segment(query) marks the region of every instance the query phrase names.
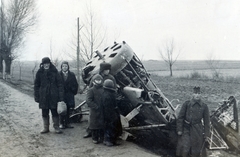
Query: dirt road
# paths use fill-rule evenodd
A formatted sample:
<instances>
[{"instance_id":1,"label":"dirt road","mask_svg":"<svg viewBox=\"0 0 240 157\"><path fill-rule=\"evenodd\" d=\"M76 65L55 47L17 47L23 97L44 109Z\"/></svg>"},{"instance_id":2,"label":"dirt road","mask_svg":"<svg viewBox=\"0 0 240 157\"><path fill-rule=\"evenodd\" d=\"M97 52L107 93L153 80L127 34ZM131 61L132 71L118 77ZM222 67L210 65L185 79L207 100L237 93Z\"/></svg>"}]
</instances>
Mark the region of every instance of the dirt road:
<instances>
[{"instance_id":1,"label":"dirt road","mask_svg":"<svg viewBox=\"0 0 240 157\"><path fill-rule=\"evenodd\" d=\"M137 146L136 144L126 141L122 141L121 145L113 147L107 147L102 144L93 144L90 138L86 139L82 138L85 133L85 131L87 124L86 120L80 123L73 124L75 128L71 129L65 129L63 134L55 134L52 132L43 135L39 133L42 128L41 112L38 108L38 104L34 102L33 98L31 96L24 94L13 88L7 85L1 80L0 84L0 155L2 157L68 157L102 157L100 156L109 157L115 156L118 157L150 157L159 156L154 154L149 151ZM53 131L52 124L51 122L50 126L50 130Z\"/></svg>"}]
</instances>

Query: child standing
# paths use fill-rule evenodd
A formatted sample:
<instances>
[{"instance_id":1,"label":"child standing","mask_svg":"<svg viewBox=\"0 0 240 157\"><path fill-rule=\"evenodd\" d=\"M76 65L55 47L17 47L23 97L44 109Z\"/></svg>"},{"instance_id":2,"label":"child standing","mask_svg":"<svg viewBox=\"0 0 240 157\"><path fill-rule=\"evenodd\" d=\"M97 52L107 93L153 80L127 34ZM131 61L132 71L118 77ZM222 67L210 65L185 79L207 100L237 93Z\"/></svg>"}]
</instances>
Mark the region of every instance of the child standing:
<instances>
[{"instance_id":1,"label":"child standing","mask_svg":"<svg viewBox=\"0 0 240 157\"><path fill-rule=\"evenodd\" d=\"M101 102L101 98L103 91L102 84L103 86L103 79L101 75L97 74L92 77L93 85L87 92L86 102L89 108L90 108L89 125L89 129L91 130L93 143L96 144L102 142L103 138L104 119L103 118L103 108Z\"/></svg>"},{"instance_id":2,"label":"child standing","mask_svg":"<svg viewBox=\"0 0 240 157\"><path fill-rule=\"evenodd\" d=\"M122 132L122 128L120 120L120 115L118 111L117 110L116 95L116 91L113 80L107 79L106 79L103 84L104 91L102 95L103 112L104 116L104 141L103 143L108 146L112 146L117 144L117 141L118 135L119 137Z\"/></svg>"}]
</instances>

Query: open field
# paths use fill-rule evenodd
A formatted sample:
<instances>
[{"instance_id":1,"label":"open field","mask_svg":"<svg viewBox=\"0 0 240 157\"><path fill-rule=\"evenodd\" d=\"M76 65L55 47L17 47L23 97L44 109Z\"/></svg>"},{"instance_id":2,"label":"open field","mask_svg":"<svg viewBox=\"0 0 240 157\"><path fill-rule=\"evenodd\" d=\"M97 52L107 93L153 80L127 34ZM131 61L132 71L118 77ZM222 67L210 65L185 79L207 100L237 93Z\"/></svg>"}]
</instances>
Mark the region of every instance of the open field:
<instances>
[{"instance_id":1,"label":"open field","mask_svg":"<svg viewBox=\"0 0 240 157\"><path fill-rule=\"evenodd\" d=\"M180 70L201 70L210 69L209 65L203 60L196 61L192 61L184 60L186 61L180 60L178 61L176 61L173 66L173 71ZM146 69L151 72L152 71L168 71L169 69L169 68L166 63L167 62L155 60L149 60L147 61L143 61L143 63ZM212 61L214 65L214 67L217 67L217 69L240 69L240 60L236 61L231 61L225 60L227 61L222 60L220 61Z\"/></svg>"},{"instance_id":2,"label":"open field","mask_svg":"<svg viewBox=\"0 0 240 157\"><path fill-rule=\"evenodd\" d=\"M212 73L213 73L207 64L206 61L177 61L173 66L173 76L176 77L186 77L190 75L191 73L196 72L211 77ZM36 72L39 67L39 63L37 66L34 72L34 74L32 71L34 67L35 62L33 61L27 61L22 65L21 72L21 77L20 75L20 70L19 65L18 67L16 63L12 68L13 69L12 74L12 75L15 79L19 79L21 78L21 80L26 81L30 83L33 83L34 77ZM240 61L219 61L217 64L219 75L225 77L240 77ZM169 73L169 68L164 61L150 60L146 61L142 61L147 71L151 74L156 74L160 76L169 76L170 72ZM58 69L60 69L59 66Z\"/></svg>"},{"instance_id":3,"label":"open field","mask_svg":"<svg viewBox=\"0 0 240 157\"><path fill-rule=\"evenodd\" d=\"M196 70L189 70L185 69L187 70L174 70L173 72L173 76L176 77L183 77L190 76L191 74L196 72L203 76L208 77L209 77L209 78L213 76L214 72L210 69ZM235 78L240 77L240 68L236 69L217 69L220 76L223 77L233 77ZM155 74L161 76L169 76L170 74L170 72L165 70L163 71L152 71L148 72L151 74Z\"/></svg>"}]
</instances>

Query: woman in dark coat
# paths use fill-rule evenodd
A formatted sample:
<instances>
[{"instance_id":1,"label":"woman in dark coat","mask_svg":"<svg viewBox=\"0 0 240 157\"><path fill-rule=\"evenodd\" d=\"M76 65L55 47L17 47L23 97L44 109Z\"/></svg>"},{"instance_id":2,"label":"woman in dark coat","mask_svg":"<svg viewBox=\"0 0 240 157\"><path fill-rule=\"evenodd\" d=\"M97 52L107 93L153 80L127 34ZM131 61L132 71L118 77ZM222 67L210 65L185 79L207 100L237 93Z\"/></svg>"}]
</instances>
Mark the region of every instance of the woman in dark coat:
<instances>
[{"instance_id":1,"label":"woman in dark coat","mask_svg":"<svg viewBox=\"0 0 240 157\"><path fill-rule=\"evenodd\" d=\"M103 80L103 79L101 75L97 74L98 75L94 75L92 79L93 81L93 87L89 88L87 92L86 102L89 108L90 108L89 125L89 129L91 130L93 143L97 144L98 143L102 142L103 138L104 119L103 118L103 108L101 102L101 98L103 91L103 86L102 88Z\"/></svg>"},{"instance_id":2,"label":"woman in dark coat","mask_svg":"<svg viewBox=\"0 0 240 157\"><path fill-rule=\"evenodd\" d=\"M117 144L117 138L121 135L122 131L122 127L120 119L120 115L118 111L116 100L116 88L114 88L114 83L112 80L108 79L104 81L103 85L104 91L102 95L102 100L104 119L104 139L103 143L108 146L112 146Z\"/></svg>"},{"instance_id":3,"label":"woman in dark coat","mask_svg":"<svg viewBox=\"0 0 240 157\"><path fill-rule=\"evenodd\" d=\"M44 57L41 64L40 65L40 69L37 71L34 83L34 97L35 101L39 103L39 108L42 109L42 116L44 128L41 132L41 133L45 133L49 132L49 110L50 110L52 114L53 126L55 130L56 133L62 133L60 129L59 128L59 116L57 112L57 103L63 101L64 91L62 82L60 78L60 76L55 66L51 63L49 58L48 57Z\"/></svg>"},{"instance_id":4,"label":"woman in dark coat","mask_svg":"<svg viewBox=\"0 0 240 157\"><path fill-rule=\"evenodd\" d=\"M193 97L192 99L185 102L181 108L177 121L177 132L179 136L179 138L177 148L177 156L181 156L186 157L191 155L192 157L207 156L206 152L205 143L210 133L210 119L208 106L204 103L202 101L200 97L200 87L195 87L194 90Z\"/></svg>"},{"instance_id":5,"label":"woman in dark coat","mask_svg":"<svg viewBox=\"0 0 240 157\"><path fill-rule=\"evenodd\" d=\"M67 114L65 115L59 115L60 121L60 129L68 128L72 128L74 127L70 125L69 115L70 113L70 109L75 107L75 101L74 96L77 94L78 90L78 83L75 74L69 70L69 66L68 62L64 61L63 61L61 65L61 70L59 73L61 77L64 87L64 102L66 103L67 107Z\"/></svg>"}]
</instances>

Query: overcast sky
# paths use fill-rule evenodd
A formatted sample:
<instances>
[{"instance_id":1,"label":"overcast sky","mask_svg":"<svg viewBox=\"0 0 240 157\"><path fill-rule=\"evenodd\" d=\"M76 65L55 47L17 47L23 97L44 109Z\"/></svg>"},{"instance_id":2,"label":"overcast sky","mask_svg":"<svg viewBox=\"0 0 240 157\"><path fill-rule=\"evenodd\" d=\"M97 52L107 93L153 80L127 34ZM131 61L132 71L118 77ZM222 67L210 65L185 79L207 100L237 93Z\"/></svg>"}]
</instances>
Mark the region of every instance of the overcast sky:
<instances>
[{"instance_id":1,"label":"overcast sky","mask_svg":"<svg viewBox=\"0 0 240 157\"><path fill-rule=\"evenodd\" d=\"M209 58L210 54L216 59L227 60L240 60L240 0L92 0L92 7L97 14L101 25L107 28L108 36L107 36L109 44L104 46L112 45L115 39L117 42L126 41L138 56L140 58L145 60L152 59L161 59L158 49L170 39L174 39L175 43L177 49L181 49L181 53L179 59L194 60L204 60ZM45 56L49 56L50 48L50 42L52 42L53 57L62 56L66 58L63 54L64 51L74 51L68 47L73 37L72 33L76 33L77 25L77 17L83 18L86 5L85 0L37 0L38 10L40 15L37 29L30 35L28 35L28 41L25 46L23 59L33 60L40 59Z\"/></svg>"}]
</instances>

